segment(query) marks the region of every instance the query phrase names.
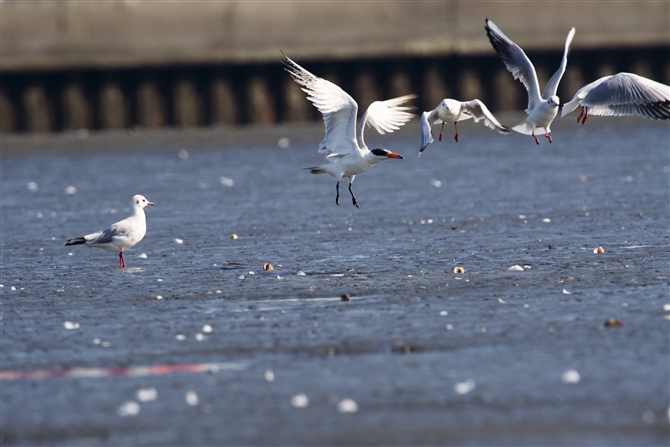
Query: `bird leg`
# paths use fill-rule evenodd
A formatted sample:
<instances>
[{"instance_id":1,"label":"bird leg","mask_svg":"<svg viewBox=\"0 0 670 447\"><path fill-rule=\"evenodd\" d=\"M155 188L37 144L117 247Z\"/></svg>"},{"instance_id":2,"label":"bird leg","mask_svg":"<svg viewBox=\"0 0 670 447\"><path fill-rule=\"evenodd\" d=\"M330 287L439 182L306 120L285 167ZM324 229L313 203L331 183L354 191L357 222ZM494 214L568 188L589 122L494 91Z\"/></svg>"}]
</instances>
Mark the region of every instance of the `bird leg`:
<instances>
[{"instance_id":1,"label":"bird leg","mask_svg":"<svg viewBox=\"0 0 670 447\"><path fill-rule=\"evenodd\" d=\"M439 139L437 140L442 141L443 133L445 123L444 120L441 127L441 131L439 135Z\"/></svg>"},{"instance_id":2,"label":"bird leg","mask_svg":"<svg viewBox=\"0 0 670 447\"><path fill-rule=\"evenodd\" d=\"M360 208L357 203L356 197L355 197L353 192L352 189L352 184L350 181L348 189L352 197L352 202L355 207Z\"/></svg>"},{"instance_id":3,"label":"bird leg","mask_svg":"<svg viewBox=\"0 0 670 447\"><path fill-rule=\"evenodd\" d=\"M339 191L339 179L336 185L336 193L337 191L336 199L336 203L339 207L339 196L340 198Z\"/></svg>"},{"instance_id":4,"label":"bird leg","mask_svg":"<svg viewBox=\"0 0 670 447\"><path fill-rule=\"evenodd\" d=\"M550 143L553 143L553 139L552 138L548 133L549 132L545 133L545 137L549 140Z\"/></svg>"},{"instance_id":5,"label":"bird leg","mask_svg":"<svg viewBox=\"0 0 670 447\"><path fill-rule=\"evenodd\" d=\"M457 122L454 122L455 126L455 141L458 142L459 136L458 131Z\"/></svg>"},{"instance_id":6,"label":"bird leg","mask_svg":"<svg viewBox=\"0 0 670 447\"><path fill-rule=\"evenodd\" d=\"M535 140L536 144L539 145L540 143L537 137L534 133L534 130L531 134Z\"/></svg>"},{"instance_id":7,"label":"bird leg","mask_svg":"<svg viewBox=\"0 0 670 447\"><path fill-rule=\"evenodd\" d=\"M124 258L124 256L123 252L119 252L120 266L119 268L125 268L126 266Z\"/></svg>"},{"instance_id":8,"label":"bird leg","mask_svg":"<svg viewBox=\"0 0 670 447\"><path fill-rule=\"evenodd\" d=\"M581 118L581 121L582 125L583 125L588 117L588 109L586 106L582 106L582 110L578 118L577 122L579 123Z\"/></svg>"}]
</instances>

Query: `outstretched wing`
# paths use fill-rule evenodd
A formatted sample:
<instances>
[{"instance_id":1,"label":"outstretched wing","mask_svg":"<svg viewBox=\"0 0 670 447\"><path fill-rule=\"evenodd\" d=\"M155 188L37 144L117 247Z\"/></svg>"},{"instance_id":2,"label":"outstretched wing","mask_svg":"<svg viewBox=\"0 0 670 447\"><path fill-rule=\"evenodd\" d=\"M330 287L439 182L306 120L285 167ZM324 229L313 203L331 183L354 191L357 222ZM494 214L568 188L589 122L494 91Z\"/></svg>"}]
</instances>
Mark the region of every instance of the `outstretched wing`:
<instances>
[{"instance_id":1,"label":"outstretched wing","mask_svg":"<svg viewBox=\"0 0 670 447\"><path fill-rule=\"evenodd\" d=\"M588 107L589 115L604 116L614 116L637 115L652 119L670 119L670 87L635 74L627 73L619 73L599 83L583 98L580 105Z\"/></svg>"},{"instance_id":2,"label":"outstretched wing","mask_svg":"<svg viewBox=\"0 0 670 447\"><path fill-rule=\"evenodd\" d=\"M510 134L511 129L499 123L483 102L478 99L476 99L462 103L462 106L468 114L470 114L476 122L484 118L484 124L491 129L495 130L502 134Z\"/></svg>"},{"instance_id":3,"label":"outstretched wing","mask_svg":"<svg viewBox=\"0 0 670 447\"><path fill-rule=\"evenodd\" d=\"M318 151L327 155L334 153L341 154L351 153L356 147L355 125L358 106L351 96L335 84L314 75L284 55L283 61L286 70L307 94L307 98L323 115L325 127L325 137L319 145Z\"/></svg>"},{"instance_id":4,"label":"outstretched wing","mask_svg":"<svg viewBox=\"0 0 670 447\"><path fill-rule=\"evenodd\" d=\"M510 39L491 21L487 19L485 28L490 41L495 50L515 79L520 80L527 90L529 99L527 112L535 107L541 101L540 92L536 72L534 66L521 48Z\"/></svg>"},{"instance_id":5,"label":"outstretched wing","mask_svg":"<svg viewBox=\"0 0 670 447\"><path fill-rule=\"evenodd\" d=\"M381 135L398 129L407 122L414 116L410 111L412 107L401 105L417 97L412 94L383 101L376 101L371 104L362 117L358 126L357 136L358 146L361 148L365 147L364 138L364 129L366 124L376 129Z\"/></svg>"},{"instance_id":6,"label":"outstretched wing","mask_svg":"<svg viewBox=\"0 0 670 447\"><path fill-rule=\"evenodd\" d=\"M418 156L426 149L428 145L434 141L432 134L431 126L434 123L437 116L437 109L429 112L423 112L420 118L421 130L421 135L422 137L420 150Z\"/></svg>"},{"instance_id":7,"label":"outstretched wing","mask_svg":"<svg viewBox=\"0 0 670 447\"><path fill-rule=\"evenodd\" d=\"M542 94L542 98L547 99L551 96L556 95L560 81L566 69L568 56L570 48L571 42L575 34L575 28L571 28L566 39L563 57L559 68L550 79L544 89Z\"/></svg>"}]
</instances>

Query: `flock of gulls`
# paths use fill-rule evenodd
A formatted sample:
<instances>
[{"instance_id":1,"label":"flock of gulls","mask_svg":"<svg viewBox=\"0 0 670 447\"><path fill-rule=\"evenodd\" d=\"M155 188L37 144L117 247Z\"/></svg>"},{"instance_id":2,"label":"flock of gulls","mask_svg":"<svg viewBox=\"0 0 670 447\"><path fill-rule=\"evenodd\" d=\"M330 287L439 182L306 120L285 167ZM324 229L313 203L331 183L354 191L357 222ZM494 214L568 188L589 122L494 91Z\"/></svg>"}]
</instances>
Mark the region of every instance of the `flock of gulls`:
<instances>
[{"instance_id":1,"label":"flock of gulls","mask_svg":"<svg viewBox=\"0 0 670 447\"><path fill-rule=\"evenodd\" d=\"M508 134L513 131L532 136L536 143L541 144L535 133L542 134L552 143L550 126L560 110L562 117L581 107L577 122L584 124L589 115L600 116L626 116L637 115L652 119L670 120L670 87L638 75L624 72L601 78L579 89L571 100L561 106L557 92L560 81L566 69L570 45L575 34L573 27L567 35L563 56L558 69L541 92L534 66L523 50L508 37L491 21L486 19L485 31L493 47L512 75L524 85L528 93L527 119L511 128L501 124L479 98L463 102L448 98L442 100L434 110L423 112L420 118L421 128L421 144L419 155L434 141L431 126L442 123L438 140L442 140L445 123L453 123L455 127L455 141L459 139L458 122L472 118L477 122L483 119L486 126L502 134ZM414 117L407 104L416 95L409 95L372 103L356 125L358 106L354 99L337 85L311 73L284 55L283 61L286 70L307 95L307 99L323 114L326 135L319 145L318 152L326 155L327 164L306 168L313 174L328 174L336 179L336 204L339 205L339 185L341 179L348 180L353 205L359 207L351 186L356 176L368 170L378 162L389 159L405 159L400 155L384 148L369 149L364 142L364 128L369 125L382 134L396 130ZM155 205L141 195L134 195L131 204L133 215L112 225L105 230L68 240L66 245L83 244L119 253L120 268L126 267L123 252L142 240L146 232L145 207Z\"/></svg>"}]
</instances>

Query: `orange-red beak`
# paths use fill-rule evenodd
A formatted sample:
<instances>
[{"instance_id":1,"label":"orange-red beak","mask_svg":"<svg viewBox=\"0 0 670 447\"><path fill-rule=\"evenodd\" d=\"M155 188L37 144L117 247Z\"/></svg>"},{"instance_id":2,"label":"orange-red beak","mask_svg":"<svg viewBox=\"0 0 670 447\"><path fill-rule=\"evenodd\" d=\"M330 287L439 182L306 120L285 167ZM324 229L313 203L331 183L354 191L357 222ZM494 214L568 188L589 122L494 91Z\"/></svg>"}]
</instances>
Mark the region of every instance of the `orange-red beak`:
<instances>
[{"instance_id":1,"label":"orange-red beak","mask_svg":"<svg viewBox=\"0 0 670 447\"><path fill-rule=\"evenodd\" d=\"M404 159L404 157L396 153L392 152L388 155L388 158L403 159Z\"/></svg>"},{"instance_id":2,"label":"orange-red beak","mask_svg":"<svg viewBox=\"0 0 670 447\"><path fill-rule=\"evenodd\" d=\"M155 206L155 204L153 202L147 201L147 206Z\"/></svg>"}]
</instances>

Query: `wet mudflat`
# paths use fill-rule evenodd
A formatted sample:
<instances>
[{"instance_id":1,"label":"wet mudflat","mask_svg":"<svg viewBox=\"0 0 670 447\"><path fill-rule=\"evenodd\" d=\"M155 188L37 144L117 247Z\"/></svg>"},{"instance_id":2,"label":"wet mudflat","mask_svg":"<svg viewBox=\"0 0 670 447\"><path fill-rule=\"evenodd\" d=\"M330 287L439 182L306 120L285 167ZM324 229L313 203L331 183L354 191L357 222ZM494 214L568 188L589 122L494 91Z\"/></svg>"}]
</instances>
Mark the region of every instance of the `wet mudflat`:
<instances>
[{"instance_id":1,"label":"wet mudflat","mask_svg":"<svg viewBox=\"0 0 670 447\"><path fill-rule=\"evenodd\" d=\"M339 207L335 205L335 180L298 170L323 162L316 149L322 135L322 126L18 138L2 137L2 330L1 433L7 445L668 445L669 370L668 306L670 132L667 124L638 119L591 119L584 128L567 119L554 123L554 144L520 135L504 136L464 122L459 144L451 139L450 129L417 159L419 132L416 120L394 135L367 135L372 147L384 146L407 157L406 161L387 160L357 178L354 187L361 209L353 208L345 186ZM63 246L66 239L101 229L126 216L131 196L141 193L158 206L147 209L148 231L144 240L126 253L127 269L118 269L118 255L103 250ZM217 363L206 372L174 371L180 367ZM134 367L168 365L163 371L139 371ZM7 372L44 372L42 376L8 376ZM624 325L605 326L610 317Z\"/></svg>"}]
</instances>

